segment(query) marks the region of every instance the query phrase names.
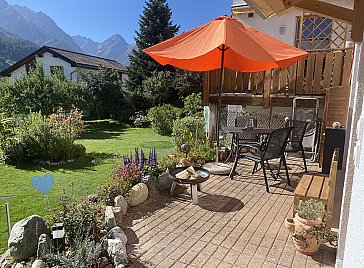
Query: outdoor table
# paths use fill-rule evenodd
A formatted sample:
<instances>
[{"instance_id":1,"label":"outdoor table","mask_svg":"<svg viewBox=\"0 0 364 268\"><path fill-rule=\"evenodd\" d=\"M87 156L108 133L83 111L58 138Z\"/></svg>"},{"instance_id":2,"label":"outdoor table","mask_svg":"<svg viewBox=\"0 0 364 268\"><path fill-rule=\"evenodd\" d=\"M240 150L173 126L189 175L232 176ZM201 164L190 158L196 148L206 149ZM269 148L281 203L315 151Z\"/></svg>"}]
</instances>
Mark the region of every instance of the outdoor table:
<instances>
[{"instance_id":1,"label":"outdoor table","mask_svg":"<svg viewBox=\"0 0 364 268\"><path fill-rule=\"evenodd\" d=\"M192 204L198 204L198 195L197 191L202 191L201 183L207 181L210 175L209 171L203 168L197 167L194 168L197 174L198 174L202 177L195 179L179 179L175 177L176 174L188 168L189 167L177 167L169 170L169 176L173 181L170 192L171 197L174 193L177 184L189 184L191 187L191 194Z\"/></svg>"},{"instance_id":2,"label":"outdoor table","mask_svg":"<svg viewBox=\"0 0 364 268\"><path fill-rule=\"evenodd\" d=\"M238 147L239 145L239 134L248 134L263 135L267 136L267 135L271 134L274 129L270 128L252 127L223 127L222 129L226 132L233 135L232 140L232 145L234 144L234 140ZM235 157L235 160L231 171L229 176L233 174L237 165L238 159L240 157ZM232 153L232 149L231 147L231 152L228 158L230 158L230 157ZM236 151L237 155L239 153L237 147Z\"/></svg>"}]
</instances>

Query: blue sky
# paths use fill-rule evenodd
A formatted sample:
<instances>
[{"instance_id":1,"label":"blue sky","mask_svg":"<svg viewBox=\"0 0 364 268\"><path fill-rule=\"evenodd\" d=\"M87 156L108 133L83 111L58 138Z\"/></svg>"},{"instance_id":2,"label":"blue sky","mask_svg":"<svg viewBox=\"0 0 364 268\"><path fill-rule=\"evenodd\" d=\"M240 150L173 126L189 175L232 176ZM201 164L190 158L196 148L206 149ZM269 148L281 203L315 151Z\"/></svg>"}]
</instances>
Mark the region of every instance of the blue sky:
<instances>
[{"instance_id":1,"label":"blue sky","mask_svg":"<svg viewBox=\"0 0 364 268\"><path fill-rule=\"evenodd\" d=\"M71 35L75 35L79 34L90 38L99 42L103 41L112 35L118 33L122 35L128 43L134 43L133 35L138 28L139 15L142 13L145 0L42 0L6 0L10 4L24 5L36 11L42 11L52 18L65 32ZM212 19L221 15L231 15L230 7L233 0L166 0L172 9L173 15L172 19L175 24L181 25L181 32L191 29Z\"/></svg>"}]
</instances>

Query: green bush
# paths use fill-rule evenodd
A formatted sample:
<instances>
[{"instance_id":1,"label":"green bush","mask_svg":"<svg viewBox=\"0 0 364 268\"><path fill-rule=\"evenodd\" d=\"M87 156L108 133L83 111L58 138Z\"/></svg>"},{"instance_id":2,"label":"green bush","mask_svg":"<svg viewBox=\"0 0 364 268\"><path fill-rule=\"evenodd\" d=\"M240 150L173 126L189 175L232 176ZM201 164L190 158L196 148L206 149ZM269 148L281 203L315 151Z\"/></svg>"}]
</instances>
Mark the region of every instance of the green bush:
<instances>
[{"instance_id":1,"label":"green bush","mask_svg":"<svg viewBox=\"0 0 364 268\"><path fill-rule=\"evenodd\" d=\"M104 207L102 203L98 201L95 195L83 196L78 197L74 192L70 195L65 195L60 198L59 207L53 209L53 215L51 215L50 224L58 222L63 222L65 226L65 230L67 234L67 237L71 247L75 246L77 242L89 238L93 240L98 241L101 237L100 231L102 230L104 222Z\"/></svg>"},{"instance_id":2,"label":"green bush","mask_svg":"<svg viewBox=\"0 0 364 268\"><path fill-rule=\"evenodd\" d=\"M183 99L184 107L184 112L187 116L191 116L202 115L203 109L202 93L193 93L192 94Z\"/></svg>"},{"instance_id":3,"label":"green bush","mask_svg":"<svg viewBox=\"0 0 364 268\"><path fill-rule=\"evenodd\" d=\"M148 110L148 119L151 123L152 128L159 134L162 135L168 136L172 134L173 121L181 117L181 109L173 106L169 104L165 104L161 106L154 107Z\"/></svg>"},{"instance_id":4,"label":"green bush","mask_svg":"<svg viewBox=\"0 0 364 268\"><path fill-rule=\"evenodd\" d=\"M3 157L9 161L14 162L20 162L26 160L45 160L56 161L82 157L85 155L85 147L79 144L74 144L75 138L81 133L85 126L81 118L83 114L76 110L66 114L54 114L47 117L40 113L34 113L24 116L17 116L13 118L4 118L1 120L0 135L1 141L0 148L3 153Z\"/></svg>"},{"instance_id":5,"label":"green bush","mask_svg":"<svg viewBox=\"0 0 364 268\"><path fill-rule=\"evenodd\" d=\"M132 120L135 127L142 128L146 128L150 127L150 123L146 115L141 111L134 113L134 116L130 117L130 120Z\"/></svg>"},{"instance_id":6,"label":"green bush","mask_svg":"<svg viewBox=\"0 0 364 268\"><path fill-rule=\"evenodd\" d=\"M174 140L175 145L179 148L182 144L186 143L192 146L198 143L205 142L205 123L203 117L195 116L188 116L183 118L175 120L173 124L173 129L172 136Z\"/></svg>"},{"instance_id":7,"label":"green bush","mask_svg":"<svg viewBox=\"0 0 364 268\"><path fill-rule=\"evenodd\" d=\"M75 245L73 246L72 251L68 251L67 254L63 253L58 253L58 252L47 254L44 259L45 263L50 267L60 267L75 268L79 268L100 267L99 257L102 252L102 244L94 241L88 240L83 240L79 239L81 240L76 241Z\"/></svg>"},{"instance_id":8,"label":"green bush","mask_svg":"<svg viewBox=\"0 0 364 268\"><path fill-rule=\"evenodd\" d=\"M49 115L56 112L61 106L64 110L69 111L74 107L82 109L87 107L91 100L90 94L84 86L71 80L64 78L63 74L57 73L49 76L44 73L43 66L42 64L37 64L36 68L30 71L28 75L22 76L13 83L10 82L9 79L1 79L0 84L0 111L6 112L8 116L13 113L20 114L26 114L39 111L44 115Z\"/></svg>"},{"instance_id":9,"label":"green bush","mask_svg":"<svg viewBox=\"0 0 364 268\"><path fill-rule=\"evenodd\" d=\"M112 179L106 182L101 186L99 196L104 200L107 205L113 205L115 197L119 195L126 196L132 187L140 182L142 177L142 173L139 166L134 163L136 162L130 162L129 164L122 166L118 165L111 171Z\"/></svg>"}]
</instances>

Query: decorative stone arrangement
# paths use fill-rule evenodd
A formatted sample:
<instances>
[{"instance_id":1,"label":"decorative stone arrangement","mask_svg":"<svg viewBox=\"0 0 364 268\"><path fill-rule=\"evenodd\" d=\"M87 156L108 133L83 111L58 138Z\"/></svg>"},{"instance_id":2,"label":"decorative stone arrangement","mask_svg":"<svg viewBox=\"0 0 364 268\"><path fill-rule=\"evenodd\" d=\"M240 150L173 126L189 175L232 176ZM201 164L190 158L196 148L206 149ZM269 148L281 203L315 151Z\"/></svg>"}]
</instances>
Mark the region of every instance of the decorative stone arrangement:
<instances>
[{"instance_id":1,"label":"decorative stone arrangement","mask_svg":"<svg viewBox=\"0 0 364 268\"><path fill-rule=\"evenodd\" d=\"M148 196L154 197L163 191L170 189L172 182L167 173L163 173L157 178L150 176L142 180L144 181L132 187L127 197L117 196L114 201L114 206L107 206L105 209L105 232L106 236L102 243L102 247L107 253L108 257L103 257L102 267L115 267L120 268L125 267L128 261L126 250L127 237L119 226L120 226L129 207L140 205L147 200ZM32 262L32 268L46 268L46 264L43 260L46 255L52 252L53 248L52 242L44 219L37 215L33 215L16 223L13 227L8 242L9 250L0 257L0 268L18 268L29 267L29 262Z\"/></svg>"},{"instance_id":2,"label":"decorative stone arrangement","mask_svg":"<svg viewBox=\"0 0 364 268\"><path fill-rule=\"evenodd\" d=\"M4 255L0 256L0 268L23 268L30 260L34 260L32 264L32 268L46 268L46 264L43 260L46 254L50 253L53 247L51 239L48 235L49 231L46 227L45 220L41 217L37 215L33 215L18 222L13 226L8 243L9 249ZM120 226L129 206L135 206L140 204L147 200L148 196L148 189L147 185L143 183L139 183L132 188L130 195L126 198L119 196L116 197L114 206L107 206L105 210L105 226L107 233L106 238L101 242L109 257L103 263L103 267L115 267L120 268L125 267L128 261L126 249L127 238Z\"/></svg>"}]
</instances>

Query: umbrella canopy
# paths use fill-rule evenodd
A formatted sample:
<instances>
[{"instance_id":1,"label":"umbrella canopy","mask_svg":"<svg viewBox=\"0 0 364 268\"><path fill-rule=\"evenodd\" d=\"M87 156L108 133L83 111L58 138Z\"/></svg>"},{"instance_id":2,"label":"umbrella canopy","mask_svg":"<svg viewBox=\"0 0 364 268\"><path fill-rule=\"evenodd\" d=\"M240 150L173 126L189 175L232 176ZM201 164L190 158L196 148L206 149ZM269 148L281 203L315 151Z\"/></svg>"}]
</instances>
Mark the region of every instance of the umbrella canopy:
<instances>
[{"instance_id":1,"label":"umbrella canopy","mask_svg":"<svg viewBox=\"0 0 364 268\"><path fill-rule=\"evenodd\" d=\"M308 53L304 51L289 45L277 39L239 22L235 19L226 16L222 16L196 28L160 43L143 50L146 53L162 65L171 65L180 68L192 71L205 71L221 69L220 76L220 86L218 106L216 118L216 162L218 162L221 98L223 87L224 67L234 70L244 72L255 72L272 69L278 67L285 68L302 59L308 56Z\"/></svg>"},{"instance_id":2,"label":"umbrella canopy","mask_svg":"<svg viewBox=\"0 0 364 268\"><path fill-rule=\"evenodd\" d=\"M221 68L221 64L222 50L224 50L224 67L234 70L244 72L256 72L280 67L285 68L306 57L309 53L289 45L279 40L240 22L233 18L222 16L211 21L196 28L143 50L162 65L171 65L180 68L192 71L207 71Z\"/></svg>"}]
</instances>

